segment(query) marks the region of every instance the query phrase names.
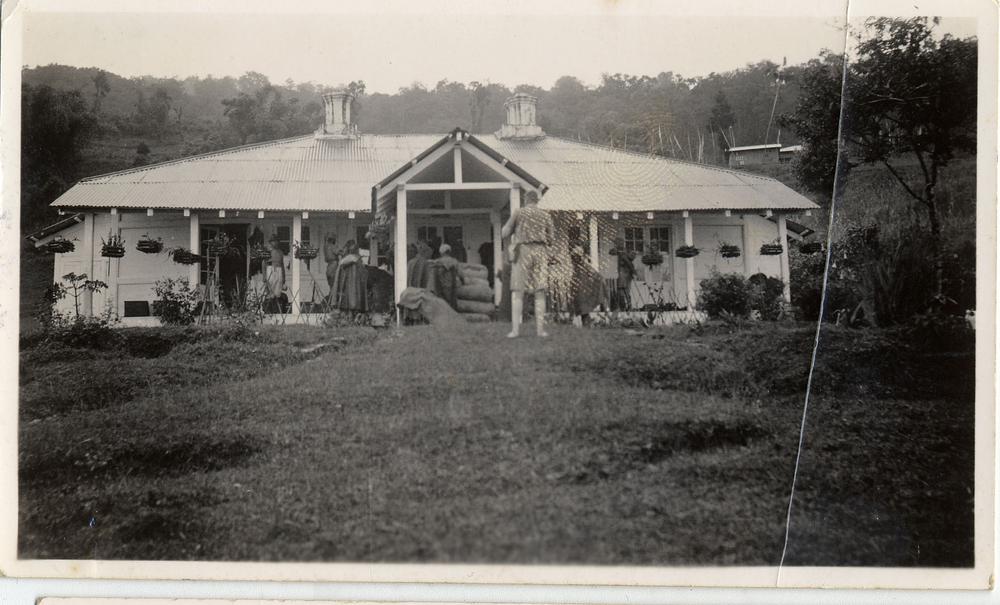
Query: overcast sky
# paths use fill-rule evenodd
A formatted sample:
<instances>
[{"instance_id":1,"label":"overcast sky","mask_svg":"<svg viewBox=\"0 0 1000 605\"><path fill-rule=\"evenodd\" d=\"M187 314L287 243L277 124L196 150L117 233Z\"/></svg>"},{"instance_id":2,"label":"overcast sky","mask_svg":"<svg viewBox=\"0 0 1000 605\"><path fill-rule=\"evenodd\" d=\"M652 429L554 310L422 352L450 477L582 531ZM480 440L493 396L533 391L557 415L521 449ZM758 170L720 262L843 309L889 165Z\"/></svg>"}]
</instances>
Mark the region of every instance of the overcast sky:
<instances>
[{"instance_id":1,"label":"overcast sky","mask_svg":"<svg viewBox=\"0 0 1000 605\"><path fill-rule=\"evenodd\" d=\"M690 77L734 69L762 59L796 64L816 56L822 48L844 49L843 17L834 16L841 2L830 2L826 16L802 17L635 15L622 10L584 11L574 15L493 10L491 14L459 14L472 4L453 11L425 10L402 14L343 14L303 11L282 14L194 13L66 13L30 12L26 15L23 64L30 66L58 63L84 67L99 67L124 76L236 76L254 69L278 83L289 79L334 85L361 78L367 83L369 92L392 92L417 80L431 87L441 79L459 81L484 80L508 85L531 84L548 87L561 75L574 75L589 84L598 83L603 72L653 75L667 70ZM972 21L946 20L944 27L962 36L975 34Z\"/></svg>"}]
</instances>

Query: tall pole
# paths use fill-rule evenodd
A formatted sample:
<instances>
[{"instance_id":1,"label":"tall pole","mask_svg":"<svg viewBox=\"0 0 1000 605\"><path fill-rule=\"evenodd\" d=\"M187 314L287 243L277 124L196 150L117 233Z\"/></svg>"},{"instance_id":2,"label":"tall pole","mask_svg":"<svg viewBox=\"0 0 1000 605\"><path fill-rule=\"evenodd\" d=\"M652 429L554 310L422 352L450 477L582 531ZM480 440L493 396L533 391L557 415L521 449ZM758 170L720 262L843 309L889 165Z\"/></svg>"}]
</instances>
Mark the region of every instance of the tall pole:
<instances>
[{"instance_id":1,"label":"tall pole","mask_svg":"<svg viewBox=\"0 0 1000 605\"><path fill-rule=\"evenodd\" d=\"M199 216L195 211L190 211L189 234L189 246L192 253L197 255L200 254L200 223ZM196 289L199 284L200 263L196 263L189 265L189 285L192 289Z\"/></svg>"},{"instance_id":2,"label":"tall pole","mask_svg":"<svg viewBox=\"0 0 1000 605\"><path fill-rule=\"evenodd\" d=\"M494 304L499 305L502 300L502 283L499 274L502 263L502 231L501 219L499 211L492 211L490 215L492 235L493 257L493 265L492 269L494 274L493 286L494 290ZM507 275L503 279L510 279Z\"/></svg>"},{"instance_id":3,"label":"tall pole","mask_svg":"<svg viewBox=\"0 0 1000 605\"><path fill-rule=\"evenodd\" d=\"M693 311L696 302L694 258L690 257L685 259L686 275L686 287L689 311ZM689 246L693 246L694 242L693 237L693 219L688 211L683 211L684 225L684 237L685 245Z\"/></svg>"},{"instance_id":4,"label":"tall pole","mask_svg":"<svg viewBox=\"0 0 1000 605\"><path fill-rule=\"evenodd\" d=\"M85 213L84 218L83 247L82 252L84 256L83 261L83 270L86 274L88 279L95 279L94 273L95 231L95 213ZM93 293L90 289L84 292L83 301L83 316L93 316Z\"/></svg>"},{"instance_id":5,"label":"tall pole","mask_svg":"<svg viewBox=\"0 0 1000 605\"><path fill-rule=\"evenodd\" d=\"M297 319L300 315L301 260L295 258L294 249L294 245L301 245L302 241L302 218L301 213L296 212L293 216L292 235L293 245L291 274L291 313L293 317Z\"/></svg>"},{"instance_id":6,"label":"tall pole","mask_svg":"<svg viewBox=\"0 0 1000 605\"><path fill-rule=\"evenodd\" d=\"M789 256L786 218L784 213L778 213L776 217L778 228L778 239L782 247L782 251L779 258L780 262L780 274L783 285L783 297L786 303L791 303Z\"/></svg>"},{"instance_id":7,"label":"tall pole","mask_svg":"<svg viewBox=\"0 0 1000 605\"><path fill-rule=\"evenodd\" d=\"M398 305L401 295L407 284L407 202L405 186L401 183L396 190L396 225L394 255L394 298L397 305L397 323L401 325L401 315Z\"/></svg>"},{"instance_id":8,"label":"tall pole","mask_svg":"<svg viewBox=\"0 0 1000 605\"><path fill-rule=\"evenodd\" d=\"M520 189L518 183L513 183L509 193L509 208L511 215L520 208ZM511 320L512 324L512 331L516 332L519 328L523 318L519 314L515 314L512 312ZM504 276L509 280L511 276Z\"/></svg>"}]
</instances>

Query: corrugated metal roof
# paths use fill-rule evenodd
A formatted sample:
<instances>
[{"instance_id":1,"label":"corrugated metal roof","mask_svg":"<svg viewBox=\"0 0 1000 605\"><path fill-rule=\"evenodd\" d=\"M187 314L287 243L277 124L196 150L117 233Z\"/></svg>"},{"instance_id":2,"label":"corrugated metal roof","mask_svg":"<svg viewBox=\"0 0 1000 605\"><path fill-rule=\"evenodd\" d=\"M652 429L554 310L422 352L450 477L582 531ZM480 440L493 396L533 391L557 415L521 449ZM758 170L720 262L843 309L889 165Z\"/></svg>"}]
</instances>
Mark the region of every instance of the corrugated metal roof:
<instances>
[{"instance_id":1,"label":"corrugated metal roof","mask_svg":"<svg viewBox=\"0 0 1000 605\"><path fill-rule=\"evenodd\" d=\"M775 144L762 144L733 147L726 149L726 152L746 151L753 150L758 150L778 148L782 146L777 143Z\"/></svg>"},{"instance_id":2,"label":"corrugated metal roof","mask_svg":"<svg viewBox=\"0 0 1000 605\"><path fill-rule=\"evenodd\" d=\"M349 140L323 140L309 136L251 145L84 179L54 202L55 206L78 208L90 207L339 211L371 211L371 188L441 140L443 135L365 135ZM554 137L526 141L500 140L491 134L475 138L549 187L542 200L543 207L558 210L595 211L651 211L729 209L810 209L818 206L774 179L708 166L608 148Z\"/></svg>"}]
</instances>

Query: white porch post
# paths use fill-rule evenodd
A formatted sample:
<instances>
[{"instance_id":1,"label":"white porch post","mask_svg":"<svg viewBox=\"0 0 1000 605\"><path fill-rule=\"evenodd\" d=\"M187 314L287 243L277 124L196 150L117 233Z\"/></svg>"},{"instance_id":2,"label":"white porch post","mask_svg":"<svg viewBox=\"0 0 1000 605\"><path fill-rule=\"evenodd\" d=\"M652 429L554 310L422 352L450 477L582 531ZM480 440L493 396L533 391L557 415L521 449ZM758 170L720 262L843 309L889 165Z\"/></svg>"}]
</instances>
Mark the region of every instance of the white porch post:
<instances>
[{"instance_id":1,"label":"white porch post","mask_svg":"<svg viewBox=\"0 0 1000 605\"><path fill-rule=\"evenodd\" d=\"M685 258L686 287L688 302L688 310L692 312L696 303L696 297L694 267L694 257ZM683 215L684 221L684 237L685 245L693 246L693 219L689 211L684 211Z\"/></svg>"},{"instance_id":2,"label":"white porch post","mask_svg":"<svg viewBox=\"0 0 1000 605\"><path fill-rule=\"evenodd\" d=\"M407 284L407 203L405 185L399 184L396 190L396 225L394 255L394 299L398 305L401 295ZM397 305L397 323L401 323L401 315Z\"/></svg>"},{"instance_id":3,"label":"white porch post","mask_svg":"<svg viewBox=\"0 0 1000 605\"><path fill-rule=\"evenodd\" d=\"M108 276L108 296L105 303L105 308L102 313L107 310L109 303L114 317L118 317L119 285L120 264L121 258L107 258ZM116 208L112 208L111 213L111 222L110 235L121 236L120 221L121 217Z\"/></svg>"},{"instance_id":4,"label":"white porch post","mask_svg":"<svg viewBox=\"0 0 1000 605\"><path fill-rule=\"evenodd\" d=\"M301 213L296 212L293 216L292 232L293 248L292 252L291 281L291 315L296 318L300 315L301 262L303 262L294 256L294 246L296 243L301 244L302 236L302 218Z\"/></svg>"},{"instance_id":5,"label":"white porch post","mask_svg":"<svg viewBox=\"0 0 1000 605\"><path fill-rule=\"evenodd\" d=\"M589 221L589 253L592 267L599 272L599 244L598 240L599 234L597 215L591 215Z\"/></svg>"},{"instance_id":6,"label":"white porch post","mask_svg":"<svg viewBox=\"0 0 1000 605\"><path fill-rule=\"evenodd\" d=\"M499 305L502 299L502 282L499 276L499 272L502 266L502 233L501 235L502 226L499 211L492 211L490 215L492 235L493 253L494 293L494 304Z\"/></svg>"},{"instance_id":7,"label":"white porch post","mask_svg":"<svg viewBox=\"0 0 1000 605\"><path fill-rule=\"evenodd\" d=\"M512 183L511 185L509 201L509 206L512 214L515 209L519 209L521 204L520 195L520 187L518 183Z\"/></svg>"},{"instance_id":8,"label":"white porch post","mask_svg":"<svg viewBox=\"0 0 1000 605\"><path fill-rule=\"evenodd\" d=\"M778 239L782 247L782 251L779 258L780 264L780 276L783 283L783 297L786 303L791 303L789 256L786 218L784 213L778 213L776 216L778 228Z\"/></svg>"},{"instance_id":9,"label":"white porch post","mask_svg":"<svg viewBox=\"0 0 1000 605\"><path fill-rule=\"evenodd\" d=\"M198 212L190 211L189 242L190 249L195 255L200 254L200 222ZM196 289L199 285L200 267L200 263L196 263L189 265L189 285L192 289Z\"/></svg>"},{"instance_id":10,"label":"white porch post","mask_svg":"<svg viewBox=\"0 0 1000 605\"><path fill-rule=\"evenodd\" d=\"M454 146L453 157L453 165L454 183L463 183L463 178L461 156L461 148L459 143Z\"/></svg>"},{"instance_id":11,"label":"white porch post","mask_svg":"<svg viewBox=\"0 0 1000 605\"><path fill-rule=\"evenodd\" d=\"M520 208L520 189L518 183L512 183L509 195L509 203L511 215L516 210ZM518 330L523 318L512 313L511 321L513 332ZM509 276L505 276L509 280Z\"/></svg>"},{"instance_id":12,"label":"white porch post","mask_svg":"<svg viewBox=\"0 0 1000 605\"><path fill-rule=\"evenodd\" d=\"M94 213L86 213L84 216L84 226L82 250L83 258L83 272L86 273L88 279L95 279L94 272L94 256L95 248L94 244L95 226L95 217ZM83 301L83 314L86 316L93 316L93 292L88 290L84 292ZM62 276L57 275L55 279L60 280Z\"/></svg>"}]
</instances>

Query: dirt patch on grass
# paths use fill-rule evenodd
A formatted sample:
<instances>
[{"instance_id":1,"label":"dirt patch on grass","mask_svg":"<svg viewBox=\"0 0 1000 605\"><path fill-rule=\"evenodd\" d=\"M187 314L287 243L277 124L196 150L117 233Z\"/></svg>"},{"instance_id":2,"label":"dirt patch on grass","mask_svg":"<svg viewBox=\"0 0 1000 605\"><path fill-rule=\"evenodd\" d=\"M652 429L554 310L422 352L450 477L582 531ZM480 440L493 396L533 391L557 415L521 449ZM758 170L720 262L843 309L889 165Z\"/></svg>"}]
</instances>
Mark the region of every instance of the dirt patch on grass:
<instances>
[{"instance_id":1,"label":"dirt patch on grass","mask_svg":"<svg viewBox=\"0 0 1000 605\"><path fill-rule=\"evenodd\" d=\"M114 332L120 345L112 349L78 348L41 340L23 341L20 357L20 392L19 413L22 421L40 420L54 416L104 409L129 403L138 396L169 396L175 389L243 380L265 369L279 369L374 339L376 335L373 330L342 335L315 328L296 330L277 328L252 329L238 326L189 326L185 327L131 328ZM307 346L332 341L326 346Z\"/></svg>"},{"instance_id":2,"label":"dirt patch on grass","mask_svg":"<svg viewBox=\"0 0 1000 605\"><path fill-rule=\"evenodd\" d=\"M245 435L219 435L209 434L174 435L163 439L147 436L141 437L118 435L116 439L101 440L85 439L77 443L63 446L51 444L46 448L33 448L22 455L20 469L21 483L28 485L98 479L111 480L131 476L166 477L198 472L208 472L239 465L263 450L266 444L262 439Z\"/></svg>"},{"instance_id":3,"label":"dirt patch on grass","mask_svg":"<svg viewBox=\"0 0 1000 605\"><path fill-rule=\"evenodd\" d=\"M577 432L571 439L588 444L603 444L596 448L582 461L549 474L548 479L569 483L584 484L617 479L631 472L641 471L679 454L695 454L726 447L743 447L769 434L761 427L749 420L727 421L688 420L677 422L644 423L640 422L614 423L593 429Z\"/></svg>"},{"instance_id":4,"label":"dirt patch on grass","mask_svg":"<svg viewBox=\"0 0 1000 605\"><path fill-rule=\"evenodd\" d=\"M812 363L815 332L812 326L788 326L770 323L746 329L729 329L721 326L699 329L673 328L666 334L654 330L608 342L597 353L572 364L572 368L611 375L631 385L655 389L680 390L751 399L770 397L804 397ZM943 351L911 342L900 333L876 330L849 330L831 326L823 328L817 353L812 385L813 394L850 394L881 399L921 399L973 396L975 360L973 350Z\"/></svg>"}]
</instances>

